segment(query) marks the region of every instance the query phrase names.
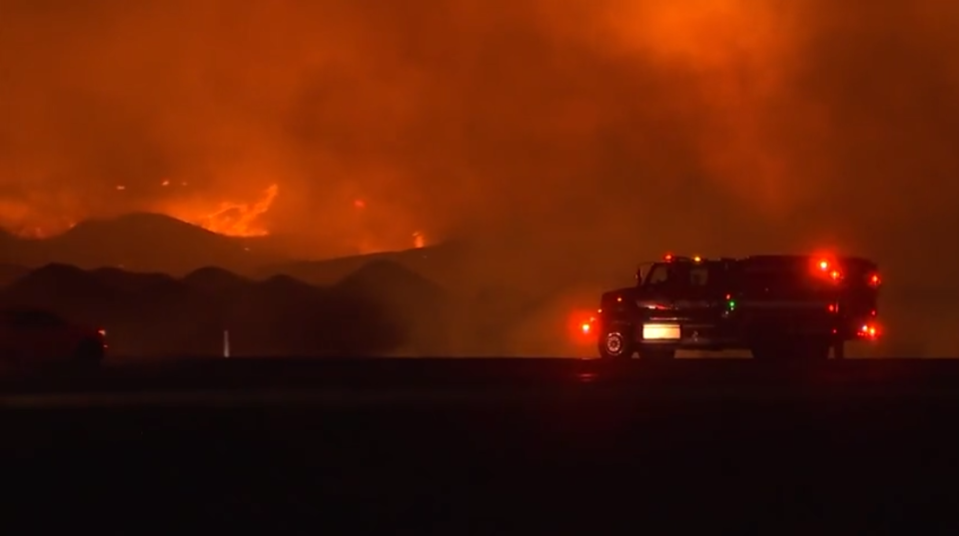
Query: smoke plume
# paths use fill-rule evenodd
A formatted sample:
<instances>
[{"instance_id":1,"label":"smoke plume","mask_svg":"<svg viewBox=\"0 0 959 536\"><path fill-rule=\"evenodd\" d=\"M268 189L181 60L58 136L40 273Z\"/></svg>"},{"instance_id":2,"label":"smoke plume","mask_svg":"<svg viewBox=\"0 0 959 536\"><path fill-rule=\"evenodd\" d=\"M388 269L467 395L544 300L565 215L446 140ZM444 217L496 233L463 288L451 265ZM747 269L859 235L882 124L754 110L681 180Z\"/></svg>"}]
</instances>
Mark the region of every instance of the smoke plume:
<instances>
[{"instance_id":1,"label":"smoke plume","mask_svg":"<svg viewBox=\"0 0 959 536\"><path fill-rule=\"evenodd\" d=\"M904 279L920 264L939 280L955 269L959 162L959 8L945 0L800 1L700 0L403 0L282 0L237 2L222 0L0 0L0 217L9 227L54 226L63 221L136 210L212 212L224 201L254 201L274 183L279 193L260 223L272 232L305 235L319 251L331 241L374 241L385 247L410 247L417 231L430 243L468 235L484 245L497 266L566 266L585 255L625 273L637 261L667 250L736 254L756 249L840 248L876 257Z\"/></svg>"}]
</instances>

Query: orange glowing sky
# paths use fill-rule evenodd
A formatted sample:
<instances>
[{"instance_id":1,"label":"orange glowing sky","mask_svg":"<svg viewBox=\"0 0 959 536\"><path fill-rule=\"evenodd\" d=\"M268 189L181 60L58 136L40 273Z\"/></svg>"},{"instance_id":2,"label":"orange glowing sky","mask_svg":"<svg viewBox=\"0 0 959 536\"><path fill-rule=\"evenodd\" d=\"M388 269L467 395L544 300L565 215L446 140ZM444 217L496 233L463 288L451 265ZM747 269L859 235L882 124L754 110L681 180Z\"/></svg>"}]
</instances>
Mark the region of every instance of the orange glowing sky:
<instances>
[{"instance_id":1,"label":"orange glowing sky","mask_svg":"<svg viewBox=\"0 0 959 536\"><path fill-rule=\"evenodd\" d=\"M28 234L67 226L84 218L148 209L237 234L295 233L320 250L333 244L363 249L399 248L471 233L485 233L512 244L511 253L554 264L573 254L615 256L620 263L669 249L736 253L745 249L827 241L892 260L936 245L921 230L956 226L956 178L959 174L959 7L944 0L879 0L872 2L740 0L471 0L384 2L348 0L145 0L133 3L116 0L3 1L0 13L0 225ZM956 246L941 254L959 258Z\"/></svg>"}]
</instances>

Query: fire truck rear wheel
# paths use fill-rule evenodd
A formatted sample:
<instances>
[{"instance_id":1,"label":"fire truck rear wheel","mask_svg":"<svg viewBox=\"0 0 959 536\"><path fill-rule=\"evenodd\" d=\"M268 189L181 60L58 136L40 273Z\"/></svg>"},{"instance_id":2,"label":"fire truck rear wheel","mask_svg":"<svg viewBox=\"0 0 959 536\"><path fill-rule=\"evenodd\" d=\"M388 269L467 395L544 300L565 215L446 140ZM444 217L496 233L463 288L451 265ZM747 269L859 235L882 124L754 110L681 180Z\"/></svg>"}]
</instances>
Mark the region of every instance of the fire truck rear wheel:
<instances>
[{"instance_id":1,"label":"fire truck rear wheel","mask_svg":"<svg viewBox=\"0 0 959 536\"><path fill-rule=\"evenodd\" d=\"M601 357L605 359L629 359L633 357L635 350L627 335L623 330L617 329L605 332L600 339L599 344L599 352Z\"/></svg>"}]
</instances>

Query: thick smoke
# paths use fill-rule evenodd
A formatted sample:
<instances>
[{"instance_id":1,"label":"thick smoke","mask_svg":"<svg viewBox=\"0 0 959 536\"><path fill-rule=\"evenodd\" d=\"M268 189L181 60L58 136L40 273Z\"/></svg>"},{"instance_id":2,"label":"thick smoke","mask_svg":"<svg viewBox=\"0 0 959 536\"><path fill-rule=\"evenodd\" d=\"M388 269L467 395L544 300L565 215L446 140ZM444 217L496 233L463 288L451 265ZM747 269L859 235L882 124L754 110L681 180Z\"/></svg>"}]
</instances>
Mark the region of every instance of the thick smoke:
<instances>
[{"instance_id":1,"label":"thick smoke","mask_svg":"<svg viewBox=\"0 0 959 536\"><path fill-rule=\"evenodd\" d=\"M250 199L275 182L281 191L265 222L271 230L314 236L316 243L357 233L355 199L363 199L385 241L406 240L417 230L433 241L467 235L489 239L490 254L509 270L519 264L567 266L575 256L592 255L620 271L665 249L738 254L754 249L841 247L875 256L903 279L909 266L925 265L925 277L942 278L956 266L959 119L959 10L948 0L799 1L697 0L405 0L280 0L240 2L221 0L0 0L0 208L7 223L34 218L78 217L166 206L179 198ZM180 185L176 191L159 186L166 179Z\"/></svg>"}]
</instances>

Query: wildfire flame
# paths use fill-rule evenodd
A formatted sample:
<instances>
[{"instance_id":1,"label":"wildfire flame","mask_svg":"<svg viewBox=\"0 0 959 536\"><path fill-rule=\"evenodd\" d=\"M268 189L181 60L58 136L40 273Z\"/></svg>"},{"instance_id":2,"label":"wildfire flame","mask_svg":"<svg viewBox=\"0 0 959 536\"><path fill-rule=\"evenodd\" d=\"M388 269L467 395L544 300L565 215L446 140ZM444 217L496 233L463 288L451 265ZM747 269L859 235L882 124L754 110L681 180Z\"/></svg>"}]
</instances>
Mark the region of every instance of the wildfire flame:
<instances>
[{"instance_id":1,"label":"wildfire flame","mask_svg":"<svg viewBox=\"0 0 959 536\"><path fill-rule=\"evenodd\" d=\"M0 198L0 228L14 235L22 238L39 239L46 238L52 235L62 233L76 225L76 220L66 214L66 211L53 215L45 214L27 202L14 199L8 199Z\"/></svg>"},{"instance_id":2,"label":"wildfire flame","mask_svg":"<svg viewBox=\"0 0 959 536\"><path fill-rule=\"evenodd\" d=\"M266 189L258 200L252 203L230 202L222 202L214 212L197 214L197 212L180 209L175 209L170 212L172 216L216 233L229 236L249 237L269 235L269 231L258 221L262 215L269 211L279 192L278 184L272 184Z\"/></svg>"},{"instance_id":3,"label":"wildfire flame","mask_svg":"<svg viewBox=\"0 0 959 536\"><path fill-rule=\"evenodd\" d=\"M158 186L169 189L174 196L142 208L152 212L161 213L218 234L236 237L254 237L270 235L270 231L260 219L270 210L279 193L278 184L272 184L262 192L259 198L249 202L227 201L214 204L201 197L184 197L175 195L175 190L188 183L164 178ZM75 217L83 212L79 210L62 211L55 217L25 202L0 198L0 227L20 237L42 239L65 232L85 218ZM402 238L388 238L366 229L361 225L356 229L357 253L365 254L404 249ZM423 231L414 231L407 239L413 248L424 248L429 244ZM372 210L367 200L358 197L351 202L359 214ZM117 184L112 187L120 197L129 195L132 189L129 185Z\"/></svg>"}]
</instances>

